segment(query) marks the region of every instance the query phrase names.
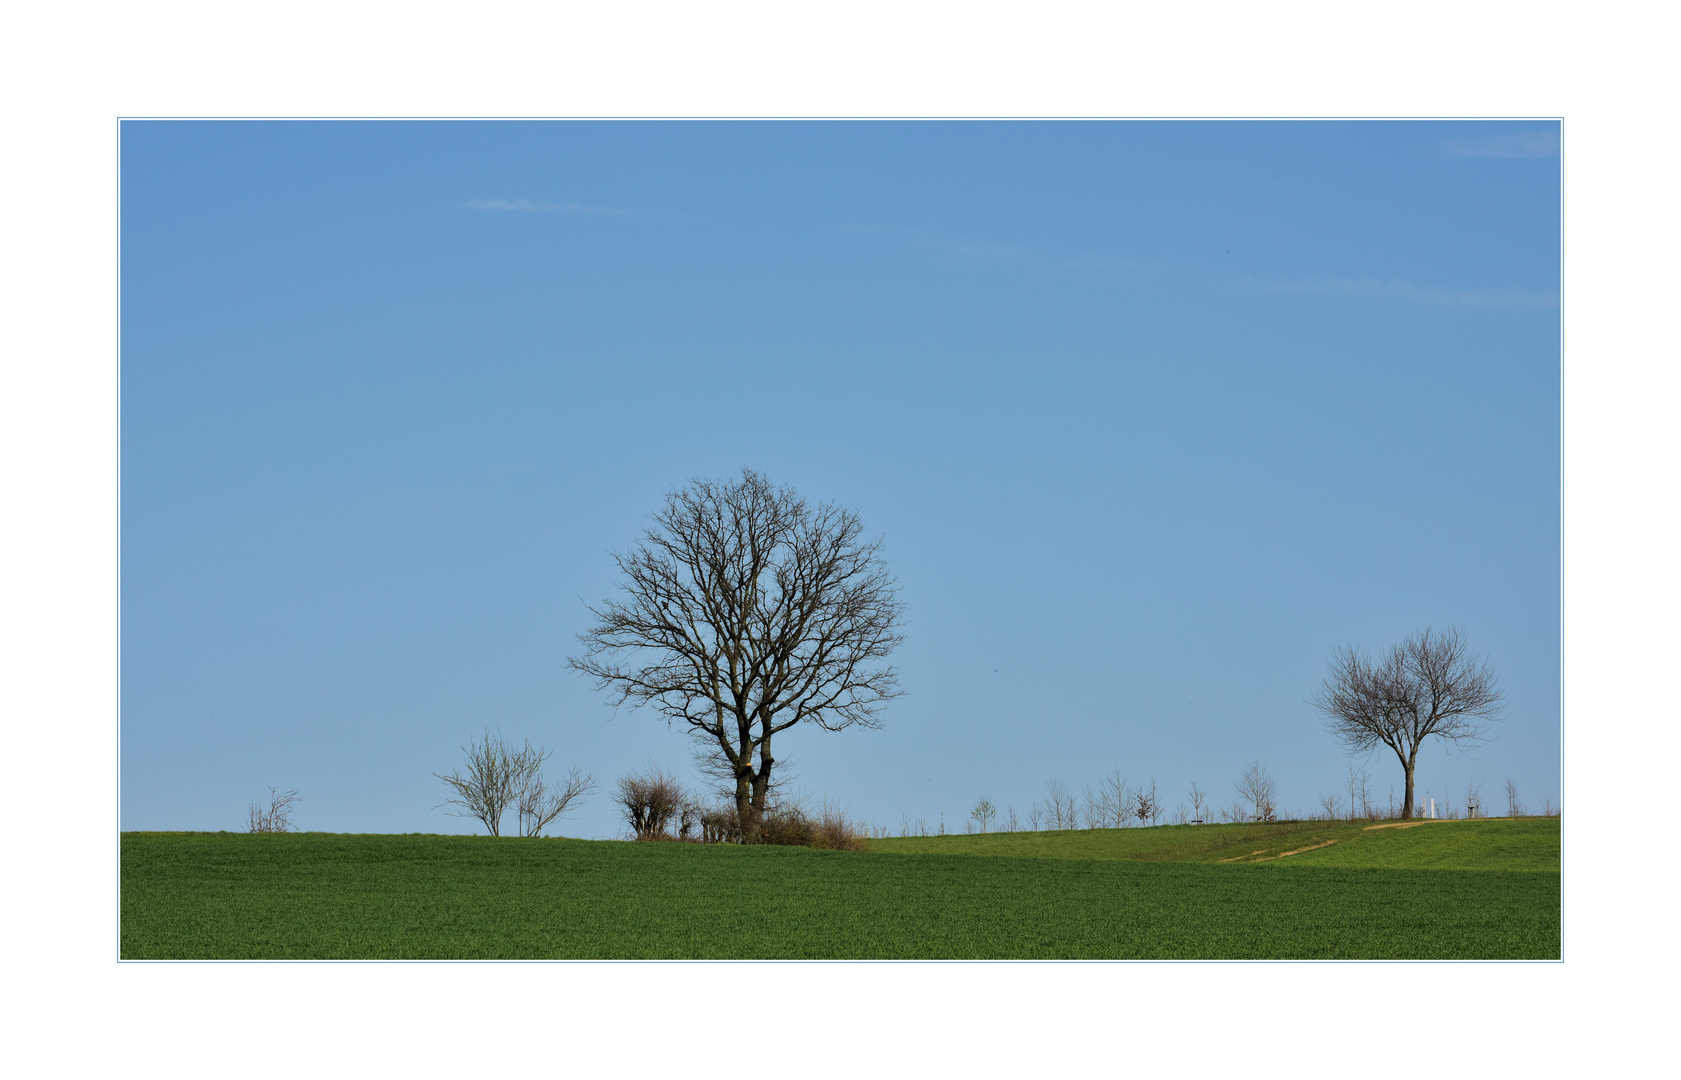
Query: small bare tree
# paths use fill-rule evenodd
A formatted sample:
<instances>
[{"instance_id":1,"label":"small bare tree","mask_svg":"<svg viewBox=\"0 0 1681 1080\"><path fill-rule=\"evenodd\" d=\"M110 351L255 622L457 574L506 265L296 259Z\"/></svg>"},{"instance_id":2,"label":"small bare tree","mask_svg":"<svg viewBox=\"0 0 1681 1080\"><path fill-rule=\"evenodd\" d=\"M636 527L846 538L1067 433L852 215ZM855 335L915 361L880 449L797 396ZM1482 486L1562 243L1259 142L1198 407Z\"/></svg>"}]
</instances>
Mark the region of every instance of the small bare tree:
<instances>
[{"instance_id":1,"label":"small bare tree","mask_svg":"<svg viewBox=\"0 0 1681 1080\"><path fill-rule=\"evenodd\" d=\"M568 812L574 802L596 787L594 778L584 774L574 766L562 782L550 785L541 775L540 764L550 755L545 751L540 751L541 756L534 763L526 763L516 800L520 835L527 837L539 837L544 828Z\"/></svg>"},{"instance_id":2,"label":"small bare tree","mask_svg":"<svg viewBox=\"0 0 1681 1080\"><path fill-rule=\"evenodd\" d=\"M1479 721L1500 719L1503 704L1493 669L1485 660L1470 652L1461 631L1454 627L1439 633L1429 628L1409 636L1375 663L1350 645L1333 654L1328 677L1310 703L1327 717L1327 729L1353 753L1368 753L1381 744L1393 750L1405 772L1402 818L1412 817L1415 801L1415 763L1422 741L1435 735L1458 747L1474 747L1487 739L1487 728Z\"/></svg>"},{"instance_id":3,"label":"small bare tree","mask_svg":"<svg viewBox=\"0 0 1681 1080\"><path fill-rule=\"evenodd\" d=\"M552 754L526 740L516 751L499 732L494 736L486 729L481 740L461 748L466 757L465 766L448 775L434 774L452 788L456 795L438 806L455 805L466 811L453 815L480 819L492 836L500 837L501 820L509 805L516 808L520 836L538 837L544 828L566 813L577 799L595 787L595 781L574 767L563 782L554 786L543 780L542 765Z\"/></svg>"},{"instance_id":4,"label":"small bare tree","mask_svg":"<svg viewBox=\"0 0 1681 1080\"><path fill-rule=\"evenodd\" d=\"M1209 818L1206 793L1201 790L1194 780L1190 786L1189 795L1191 802L1192 823L1197 824L1205 823Z\"/></svg>"},{"instance_id":5,"label":"small bare tree","mask_svg":"<svg viewBox=\"0 0 1681 1080\"><path fill-rule=\"evenodd\" d=\"M1019 826L1017 814L1012 804L1007 811L1007 819L1008 831L1012 833L1019 831Z\"/></svg>"},{"instance_id":6,"label":"small bare tree","mask_svg":"<svg viewBox=\"0 0 1681 1080\"><path fill-rule=\"evenodd\" d=\"M1486 816L1482 806L1482 797L1474 779L1468 782L1466 797L1466 818L1473 819Z\"/></svg>"},{"instance_id":7,"label":"small bare tree","mask_svg":"<svg viewBox=\"0 0 1681 1080\"><path fill-rule=\"evenodd\" d=\"M1125 827L1130 816L1131 800L1131 788L1126 776L1116 769L1101 779L1099 787L1099 804L1108 817L1103 823L1105 827Z\"/></svg>"},{"instance_id":8,"label":"small bare tree","mask_svg":"<svg viewBox=\"0 0 1681 1080\"><path fill-rule=\"evenodd\" d=\"M248 831L252 833L270 833L291 831L293 827L290 818L291 809L301 798L296 790L278 792L276 788L270 787L271 798L269 807L265 810L258 802L249 805Z\"/></svg>"},{"instance_id":9,"label":"small bare tree","mask_svg":"<svg viewBox=\"0 0 1681 1080\"><path fill-rule=\"evenodd\" d=\"M828 504L812 506L795 492L745 468L737 481L698 480L670 495L639 543L628 553L614 555L627 596L590 609L597 623L580 637L585 652L569 662L618 704L647 705L682 726L728 768L745 841L753 842L768 806L774 765L772 737L802 722L827 730L877 726L880 709L898 694L896 671L885 660L900 642L901 603L880 554L881 541L866 538L858 514Z\"/></svg>"},{"instance_id":10,"label":"small bare tree","mask_svg":"<svg viewBox=\"0 0 1681 1080\"><path fill-rule=\"evenodd\" d=\"M977 801L970 813L970 818L978 824L980 832L984 834L988 831L989 824L996 814L996 807L989 798L983 795Z\"/></svg>"},{"instance_id":11,"label":"small bare tree","mask_svg":"<svg viewBox=\"0 0 1681 1080\"><path fill-rule=\"evenodd\" d=\"M1337 820L1341 813L1341 798L1334 794L1321 795L1320 802L1321 810L1326 820Z\"/></svg>"},{"instance_id":12,"label":"small bare tree","mask_svg":"<svg viewBox=\"0 0 1681 1080\"><path fill-rule=\"evenodd\" d=\"M1088 785L1083 789L1082 796L1084 804L1086 827L1092 829L1105 827L1108 822L1107 814L1100 794Z\"/></svg>"},{"instance_id":13,"label":"small bare tree","mask_svg":"<svg viewBox=\"0 0 1681 1080\"><path fill-rule=\"evenodd\" d=\"M1141 827L1147 823L1155 824L1161 814L1161 807L1156 791L1156 784L1153 777L1148 791L1141 784L1133 791L1131 804L1129 808L1132 816L1136 818Z\"/></svg>"},{"instance_id":14,"label":"small bare tree","mask_svg":"<svg viewBox=\"0 0 1681 1080\"><path fill-rule=\"evenodd\" d=\"M499 733L493 737L487 729L481 742L471 742L461 749L466 756L465 766L448 775L434 773L455 791L455 796L440 804L461 806L465 812L453 816L476 818L481 821L492 836L500 836L501 819L507 807L517 799L524 778L525 762L518 759Z\"/></svg>"},{"instance_id":15,"label":"small bare tree","mask_svg":"<svg viewBox=\"0 0 1681 1080\"><path fill-rule=\"evenodd\" d=\"M1523 816L1525 808L1519 799L1515 785L1509 778L1505 786L1505 793L1508 804L1508 816L1514 818Z\"/></svg>"},{"instance_id":16,"label":"small bare tree","mask_svg":"<svg viewBox=\"0 0 1681 1080\"><path fill-rule=\"evenodd\" d=\"M1350 818L1370 819L1373 815L1370 807L1369 775L1365 770L1356 768L1351 762L1348 771L1347 789L1349 796L1349 806Z\"/></svg>"},{"instance_id":17,"label":"small bare tree","mask_svg":"<svg viewBox=\"0 0 1681 1080\"><path fill-rule=\"evenodd\" d=\"M1235 785L1237 793L1253 813L1252 820L1269 822L1276 820L1276 783L1258 762L1251 762Z\"/></svg>"},{"instance_id":18,"label":"small bare tree","mask_svg":"<svg viewBox=\"0 0 1681 1080\"><path fill-rule=\"evenodd\" d=\"M1052 779L1046 782L1045 816L1053 830L1064 830L1077 829L1079 825L1075 797L1060 780Z\"/></svg>"}]
</instances>

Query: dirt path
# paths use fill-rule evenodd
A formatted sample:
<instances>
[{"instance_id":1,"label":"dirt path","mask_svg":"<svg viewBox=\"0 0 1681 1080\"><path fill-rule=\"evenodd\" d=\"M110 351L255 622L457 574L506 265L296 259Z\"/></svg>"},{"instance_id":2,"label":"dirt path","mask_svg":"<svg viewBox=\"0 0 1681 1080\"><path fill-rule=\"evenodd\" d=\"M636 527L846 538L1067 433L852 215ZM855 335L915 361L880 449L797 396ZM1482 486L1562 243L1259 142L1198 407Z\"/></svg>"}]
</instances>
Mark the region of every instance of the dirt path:
<instances>
[{"instance_id":1,"label":"dirt path","mask_svg":"<svg viewBox=\"0 0 1681 1080\"><path fill-rule=\"evenodd\" d=\"M1290 851L1284 852L1278 855L1256 860L1256 862L1265 861L1270 861L1296 854L1325 847L1338 842L1338 838L1332 838L1319 843Z\"/></svg>"},{"instance_id":2,"label":"dirt path","mask_svg":"<svg viewBox=\"0 0 1681 1080\"><path fill-rule=\"evenodd\" d=\"M1255 858L1255 856L1262 856L1267 849L1261 849L1247 854L1219 860L1222 863L1235 861L1250 860L1256 862L1269 861L1320 848L1336 843L1339 838L1333 838L1322 842L1263 858Z\"/></svg>"}]
</instances>

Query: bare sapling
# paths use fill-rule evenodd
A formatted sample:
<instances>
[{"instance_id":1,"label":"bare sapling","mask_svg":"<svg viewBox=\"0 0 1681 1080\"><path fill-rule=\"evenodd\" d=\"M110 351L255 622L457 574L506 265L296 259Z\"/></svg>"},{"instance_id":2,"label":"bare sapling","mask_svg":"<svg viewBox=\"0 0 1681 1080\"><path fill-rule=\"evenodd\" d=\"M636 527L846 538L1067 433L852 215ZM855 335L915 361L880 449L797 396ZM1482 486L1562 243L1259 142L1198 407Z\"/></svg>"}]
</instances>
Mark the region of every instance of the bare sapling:
<instances>
[{"instance_id":1,"label":"bare sapling","mask_svg":"<svg viewBox=\"0 0 1681 1080\"><path fill-rule=\"evenodd\" d=\"M1482 808L1482 798L1473 778L1468 782L1466 796L1466 819L1474 819L1487 816Z\"/></svg>"},{"instance_id":2,"label":"bare sapling","mask_svg":"<svg viewBox=\"0 0 1681 1080\"><path fill-rule=\"evenodd\" d=\"M1525 808L1519 799L1515 785L1509 778L1505 785L1505 793L1508 806L1508 816L1514 818L1524 816Z\"/></svg>"},{"instance_id":3,"label":"bare sapling","mask_svg":"<svg viewBox=\"0 0 1681 1080\"><path fill-rule=\"evenodd\" d=\"M1251 813L1254 821L1268 822L1276 820L1276 783L1258 761L1252 761L1234 786L1239 796L1248 805L1244 808Z\"/></svg>"},{"instance_id":4,"label":"bare sapling","mask_svg":"<svg viewBox=\"0 0 1681 1080\"><path fill-rule=\"evenodd\" d=\"M1051 828L1057 830L1070 830L1078 828L1075 797L1060 780L1051 779L1046 782L1046 815L1050 822Z\"/></svg>"},{"instance_id":5,"label":"bare sapling","mask_svg":"<svg viewBox=\"0 0 1681 1080\"><path fill-rule=\"evenodd\" d=\"M1191 824L1203 824L1209 820L1209 815L1207 801L1207 794L1201 790L1196 782L1192 781L1190 785L1189 795L1191 802Z\"/></svg>"},{"instance_id":6,"label":"bare sapling","mask_svg":"<svg viewBox=\"0 0 1681 1080\"><path fill-rule=\"evenodd\" d=\"M1347 789L1349 796L1349 811L1350 819L1369 819L1373 816L1371 810L1369 788L1369 775L1364 769L1358 769L1351 763L1348 767Z\"/></svg>"},{"instance_id":7,"label":"bare sapling","mask_svg":"<svg viewBox=\"0 0 1681 1080\"><path fill-rule=\"evenodd\" d=\"M1092 829L1106 827L1109 816L1100 793L1096 791L1088 785L1083 789L1082 796L1085 812L1086 827Z\"/></svg>"},{"instance_id":8,"label":"bare sapling","mask_svg":"<svg viewBox=\"0 0 1681 1080\"><path fill-rule=\"evenodd\" d=\"M521 837L538 837L547 826L566 814L577 800L595 788L596 784L594 778L581 772L576 766L572 767L565 778L557 783L546 781L540 771L541 758L529 768L515 800Z\"/></svg>"},{"instance_id":9,"label":"bare sapling","mask_svg":"<svg viewBox=\"0 0 1681 1080\"><path fill-rule=\"evenodd\" d=\"M1131 801L1130 796L1131 788L1125 775L1116 769L1100 780L1100 801L1108 816L1105 822L1105 827L1122 827L1126 825L1130 816Z\"/></svg>"},{"instance_id":10,"label":"bare sapling","mask_svg":"<svg viewBox=\"0 0 1681 1080\"><path fill-rule=\"evenodd\" d=\"M1160 802L1157 796L1155 779L1151 779L1150 788L1145 789L1142 783L1133 791L1130 811L1141 827L1147 824L1155 824L1161 813Z\"/></svg>"},{"instance_id":11,"label":"bare sapling","mask_svg":"<svg viewBox=\"0 0 1681 1080\"><path fill-rule=\"evenodd\" d=\"M1338 819L1341 814L1341 800L1339 796L1332 794L1320 796L1320 806L1324 819L1333 821Z\"/></svg>"},{"instance_id":12,"label":"bare sapling","mask_svg":"<svg viewBox=\"0 0 1681 1080\"><path fill-rule=\"evenodd\" d=\"M981 833L985 834L988 830L991 821L996 815L996 807L989 798L983 795L977 801L970 813L970 819L977 824Z\"/></svg>"},{"instance_id":13,"label":"bare sapling","mask_svg":"<svg viewBox=\"0 0 1681 1080\"><path fill-rule=\"evenodd\" d=\"M463 807L463 811L453 816L477 818L492 836L500 836L501 819L507 807L516 801L529 766L529 755L520 756L513 752L499 732L493 737L487 728L480 742L471 742L461 749L466 756L465 766L448 775L433 774L454 789L455 796L440 804Z\"/></svg>"},{"instance_id":14,"label":"bare sapling","mask_svg":"<svg viewBox=\"0 0 1681 1080\"><path fill-rule=\"evenodd\" d=\"M1019 825L1016 811L1013 806L1008 807L1007 816L1007 821L1008 831L1012 833L1019 831Z\"/></svg>"},{"instance_id":15,"label":"bare sapling","mask_svg":"<svg viewBox=\"0 0 1681 1080\"><path fill-rule=\"evenodd\" d=\"M302 798L295 789L282 792L271 786L271 798L269 806L266 810L257 802L249 805L248 831L252 833L271 833L293 831L290 819L291 808Z\"/></svg>"}]
</instances>

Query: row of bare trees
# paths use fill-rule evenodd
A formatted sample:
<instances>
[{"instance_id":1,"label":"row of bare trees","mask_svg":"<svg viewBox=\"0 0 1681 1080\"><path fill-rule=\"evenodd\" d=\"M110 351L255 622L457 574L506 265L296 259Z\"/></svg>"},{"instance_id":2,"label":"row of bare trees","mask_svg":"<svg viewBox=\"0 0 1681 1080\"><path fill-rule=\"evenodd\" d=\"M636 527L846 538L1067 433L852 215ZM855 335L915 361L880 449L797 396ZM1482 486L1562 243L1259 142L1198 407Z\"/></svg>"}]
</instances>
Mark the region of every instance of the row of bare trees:
<instances>
[{"instance_id":1,"label":"row of bare trees","mask_svg":"<svg viewBox=\"0 0 1681 1080\"><path fill-rule=\"evenodd\" d=\"M1171 824L1273 822L1281 819L1275 778L1258 762L1251 762L1233 785L1236 800L1228 806L1212 808L1207 793L1192 781L1187 797L1168 814L1153 777L1148 784L1131 784L1117 769L1094 786L1086 786L1078 796L1058 779L1047 780L1044 798L1034 803L1024 823L1018 820L1014 806L1004 811L1003 827L1008 831L1064 830L1156 825L1166 816ZM1405 813L1391 788L1386 805L1375 800L1368 771L1349 766L1346 805L1341 794L1322 796L1312 818L1327 820L1374 820L1409 818L1425 811L1422 804ZM1444 801L1434 809L1438 817L1487 817L1489 811L1474 780L1468 784L1462 808ZM989 796L982 796L970 811L969 832L988 833L1000 812ZM1524 816L1526 810L1510 780L1504 790L1508 817ZM925 818L914 824L907 815L901 827L901 835L929 835ZM1548 817L1558 812L1549 798L1543 811Z\"/></svg>"},{"instance_id":2,"label":"row of bare trees","mask_svg":"<svg viewBox=\"0 0 1681 1080\"><path fill-rule=\"evenodd\" d=\"M1214 820L1217 813L1224 821L1277 820L1276 783L1258 763L1250 765L1235 786L1241 800L1230 808L1212 811L1207 793L1192 781L1187 801L1178 803L1170 816L1155 778L1134 784L1117 769L1102 778L1095 787L1088 785L1077 795L1064 783L1054 778L1046 781L1044 798L1034 802L1023 821L1013 806L1007 808L999 824L1008 832L1022 831L1023 825L1033 831L1158 825L1166 816L1175 824L1199 824ZM969 812L968 832L987 833L999 818L1000 810L989 796L982 795ZM908 815L901 825L901 835L929 835L926 819L919 819L914 827ZM937 836L945 833L943 819Z\"/></svg>"},{"instance_id":3,"label":"row of bare trees","mask_svg":"<svg viewBox=\"0 0 1681 1080\"><path fill-rule=\"evenodd\" d=\"M1430 812L1430 797L1420 797L1411 814L1404 813L1391 787L1386 804L1377 803L1371 793L1368 773L1350 765L1347 788L1348 798L1346 805L1340 795L1321 795L1319 802L1319 811L1314 817L1327 820L1377 820L1412 817ZM1433 807L1436 818L1475 819L1489 817L1493 808L1475 781L1468 781L1461 803L1456 805L1449 796ZM1501 793L1505 803L1505 816L1514 818L1528 816L1528 809L1519 797L1515 784L1508 779ZM1540 816L1555 816L1560 812L1549 796L1545 801Z\"/></svg>"}]
</instances>

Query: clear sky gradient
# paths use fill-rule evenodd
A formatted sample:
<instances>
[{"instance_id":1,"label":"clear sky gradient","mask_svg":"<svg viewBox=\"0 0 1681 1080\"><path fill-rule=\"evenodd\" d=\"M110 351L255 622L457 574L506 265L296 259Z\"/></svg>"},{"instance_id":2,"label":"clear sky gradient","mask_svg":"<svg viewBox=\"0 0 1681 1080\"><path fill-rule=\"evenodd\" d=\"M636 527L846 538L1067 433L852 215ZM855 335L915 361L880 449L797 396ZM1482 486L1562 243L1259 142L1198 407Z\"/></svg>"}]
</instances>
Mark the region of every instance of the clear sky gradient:
<instances>
[{"instance_id":1,"label":"clear sky gradient","mask_svg":"<svg viewBox=\"0 0 1681 1080\"><path fill-rule=\"evenodd\" d=\"M1423 753L1419 792L1460 806L1473 779L1491 804L1508 777L1533 809L1560 794L1559 133L1554 123L272 123L128 122L122 125L122 828L235 830L270 785L299 790L298 826L337 832L475 832L440 808L461 745L488 725L597 775L603 787L559 827L568 836L622 835L607 791L619 776L657 761L695 780L687 738L650 712L614 711L567 663L593 604L616 594L610 551L632 544L665 494L694 476L729 477L744 467L860 513L900 583L908 621L897 661L904 690L877 731L789 731L795 790L897 831L905 818L958 829L978 795L1024 815L1052 777L1077 790L1113 769L1156 784L1171 808L1193 779L1223 804L1252 759L1277 776L1285 810L1303 814L1343 787L1348 760L1308 704L1337 645L1380 649L1423 626L1457 624L1500 671L1510 716L1475 754ZM1393 756L1364 759L1381 802L1402 777Z\"/></svg>"}]
</instances>

